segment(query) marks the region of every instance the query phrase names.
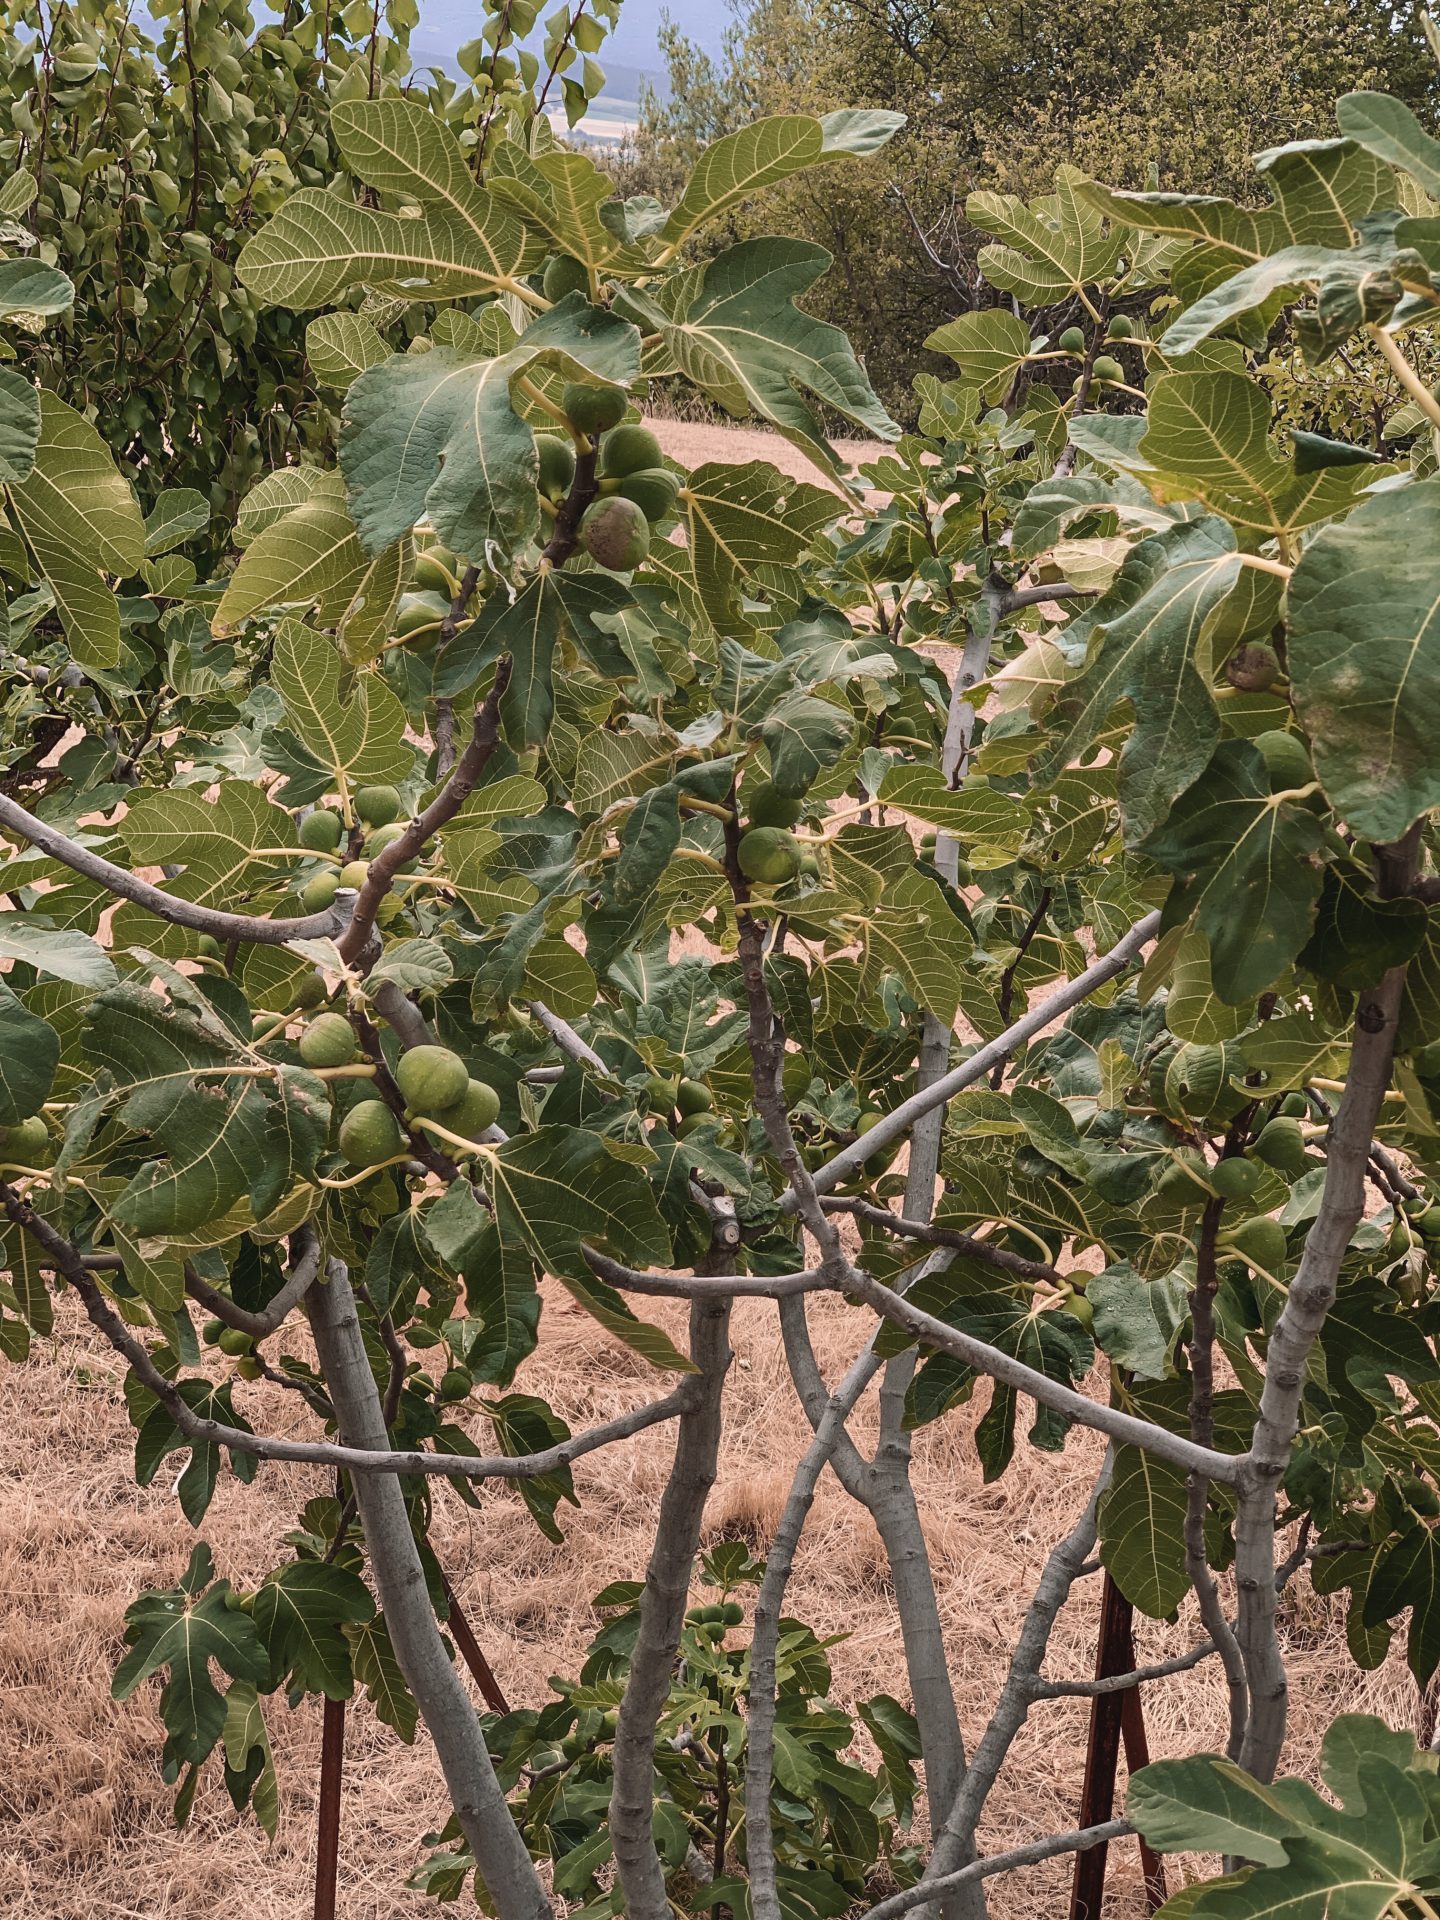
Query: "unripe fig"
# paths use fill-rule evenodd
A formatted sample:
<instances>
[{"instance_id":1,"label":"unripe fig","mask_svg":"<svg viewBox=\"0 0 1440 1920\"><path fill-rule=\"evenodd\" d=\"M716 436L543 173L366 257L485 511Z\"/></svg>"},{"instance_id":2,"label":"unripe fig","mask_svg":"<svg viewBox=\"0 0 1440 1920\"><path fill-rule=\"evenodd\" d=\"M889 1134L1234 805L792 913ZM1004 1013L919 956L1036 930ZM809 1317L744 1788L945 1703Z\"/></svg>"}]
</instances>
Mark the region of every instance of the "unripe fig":
<instances>
[{"instance_id":1,"label":"unripe fig","mask_svg":"<svg viewBox=\"0 0 1440 1920\"><path fill-rule=\"evenodd\" d=\"M436 543L417 553L413 577L415 586L422 591L433 591L449 598L455 592L457 559L450 549Z\"/></svg>"},{"instance_id":2,"label":"unripe fig","mask_svg":"<svg viewBox=\"0 0 1440 1920\"><path fill-rule=\"evenodd\" d=\"M1239 646L1225 664L1225 675L1231 685L1242 691L1261 692L1269 690L1283 675L1278 655L1272 647L1262 642L1252 642Z\"/></svg>"},{"instance_id":3,"label":"unripe fig","mask_svg":"<svg viewBox=\"0 0 1440 1920\"><path fill-rule=\"evenodd\" d=\"M338 1137L341 1152L354 1167L363 1168L375 1166L398 1155L403 1149L404 1139L398 1122L388 1106L379 1100L367 1100L359 1103L348 1112L341 1123Z\"/></svg>"},{"instance_id":4,"label":"unripe fig","mask_svg":"<svg viewBox=\"0 0 1440 1920\"><path fill-rule=\"evenodd\" d=\"M469 1077L465 1095L452 1112L447 1114L445 1124L455 1132L468 1139L478 1140L497 1120L500 1109L500 1098L495 1089L486 1082Z\"/></svg>"},{"instance_id":5,"label":"unripe fig","mask_svg":"<svg viewBox=\"0 0 1440 1920\"><path fill-rule=\"evenodd\" d=\"M341 869L338 878L338 886L342 888L358 890L363 886L369 871L369 860L358 859L349 862Z\"/></svg>"},{"instance_id":6,"label":"unripe fig","mask_svg":"<svg viewBox=\"0 0 1440 1920\"><path fill-rule=\"evenodd\" d=\"M688 1078L681 1078L676 1095L676 1105L681 1114L687 1117L709 1112L713 1109L714 1101L710 1089L702 1082Z\"/></svg>"},{"instance_id":7,"label":"unripe fig","mask_svg":"<svg viewBox=\"0 0 1440 1920\"><path fill-rule=\"evenodd\" d=\"M372 829L386 826L398 819L404 810L404 803L398 790L393 785L371 785L359 789L353 797L354 810L360 821Z\"/></svg>"},{"instance_id":8,"label":"unripe fig","mask_svg":"<svg viewBox=\"0 0 1440 1920\"><path fill-rule=\"evenodd\" d=\"M1223 1230L1216 1243L1226 1252L1238 1255L1251 1265L1273 1274L1284 1264L1287 1251L1286 1233L1280 1222L1266 1215L1256 1215L1242 1221L1232 1229Z\"/></svg>"},{"instance_id":9,"label":"unripe fig","mask_svg":"<svg viewBox=\"0 0 1440 1920\"><path fill-rule=\"evenodd\" d=\"M37 1114L0 1129L0 1160L19 1165L44 1166L53 1155L55 1143L43 1116Z\"/></svg>"},{"instance_id":10,"label":"unripe fig","mask_svg":"<svg viewBox=\"0 0 1440 1920\"><path fill-rule=\"evenodd\" d=\"M395 1081L409 1108L419 1115L438 1116L455 1107L466 1097L470 1082L469 1075L462 1058L446 1047L422 1044L403 1053L395 1069Z\"/></svg>"},{"instance_id":11,"label":"unripe fig","mask_svg":"<svg viewBox=\"0 0 1440 1920\"><path fill-rule=\"evenodd\" d=\"M351 1064L357 1052L357 1042L349 1020L337 1011L320 1012L306 1027L299 1040L298 1049L303 1063L313 1068L335 1068Z\"/></svg>"},{"instance_id":12,"label":"unripe fig","mask_svg":"<svg viewBox=\"0 0 1440 1920\"><path fill-rule=\"evenodd\" d=\"M1157 1182L1156 1197L1184 1208L1201 1207L1210 1197L1207 1168L1201 1155L1192 1149L1182 1151L1168 1166Z\"/></svg>"},{"instance_id":13,"label":"unripe fig","mask_svg":"<svg viewBox=\"0 0 1440 1920\"><path fill-rule=\"evenodd\" d=\"M298 838L301 846L309 850L319 852L333 852L339 847L343 831L343 823L339 814L330 809L315 809L299 823Z\"/></svg>"},{"instance_id":14,"label":"unripe fig","mask_svg":"<svg viewBox=\"0 0 1440 1920\"><path fill-rule=\"evenodd\" d=\"M1310 1165L1300 1121L1294 1118L1280 1116L1267 1123L1249 1150L1254 1159L1292 1177L1305 1172Z\"/></svg>"},{"instance_id":15,"label":"unripe fig","mask_svg":"<svg viewBox=\"0 0 1440 1920\"><path fill-rule=\"evenodd\" d=\"M322 871L312 876L301 890L300 901L307 914L319 912L333 904L340 884L340 874L335 871Z\"/></svg>"},{"instance_id":16,"label":"unripe fig","mask_svg":"<svg viewBox=\"0 0 1440 1920\"><path fill-rule=\"evenodd\" d=\"M1308 785L1315 779L1309 753L1304 741L1296 734L1284 729L1276 729L1261 734L1251 741L1264 760L1272 793Z\"/></svg>"},{"instance_id":17,"label":"unripe fig","mask_svg":"<svg viewBox=\"0 0 1440 1920\"><path fill-rule=\"evenodd\" d=\"M564 413L578 432L592 437L615 429L624 418L628 404L624 393L617 388L575 383L565 387L561 402Z\"/></svg>"},{"instance_id":18,"label":"unripe fig","mask_svg":"<svg viewBox=\"0 0 1440 1920\"><path fill-rule=\"evenodd\" d=\"M254 1344L252 1337L240 1329L224 1326L218 1336L215 1343L222 1352L231 1357L237 1358L247 1356L252 1352Z\"/></svg>"},{"instance_id":19,"label":"unripe fig","mask_svg":"<svg viewBox=\"0 0 1440 1920\"><path fill-rule=\"evenodd\" d=\"M863 1168L869 1178L876 1178L886 1170L897 1156L901 1142L897 1139L886 1146L880 1148L863 1162ZM862 1139L878 1125L886 1116L877 1110L867 1110L861 1112L856 1125L857 1136Z\"/></svg>"},{"instance_id":20,"label":"unripe fig","mask_svg":"<svg viewBox=\"0 0 1440 1920\"><path fill-rule=\"evenodd\" d=\"M1120 363L1110 355L1101 355L1093 362L1092 377L1099 384L1114 384L1124 381L1124 371Z\"/></svg>"},{"instance_id":21,"label":"unripe fig","mask_svg":"<svg viewBox=\"0 0 1440 1920\"><path fill-rule=\"evenodd\" d=\"M737 851L738 864L746 878L761 884L779 885L795 877L801 861L801 850L793 835L781 828L769 827L753 827L742 836Z\"/></svg>"},{"instance_id":22,"label":"unripe fig","mask_svg":"<svg viewBox=\"0 0 1440 1920\"><path fill-rule=\"evenodd\" d=\"M1262 1178L1259 1168L1249 1160L1237 1157L1219 1160L1209 1171L1209 1183L1224 1199L1238 1201L1250 1199L1259 1187Z\"/></svg>"},{"instance_id":23,"label":"unripe fig","mask_svg":"<svg viewBox=\"0 0 1440 1920\"><path fill-rule=\"evenodd\" d=\"M221 1333L224 1329L224 1322L217 1318L212 1316L205 1321L202 1330L202 1339L207 1344L213 1345L217 1343Z\"/></svg>"},{"instance_id":24,"label":"unripe fig","mask_svg":"<svg viewBox=\"0 0 1440 1920\"><path fill-rule=\"evenodd\" d=\"M1107 338L1111 340L1127 340L1133 337L1135 332L1134 324L1130 317L1122 313L1114 315L1110 320L1107 331Z\"/></svg>"},{"instance_id":25,"label":"unripe fig","mask_svg":"<svg viewBox=\"0 0 1440 1920\"><path fill-rule=\"evenodd\" d=\"M465 1398L470 1391L472 1382L468 1369L456 1367L447 1370L438 1384L438 1398L444 1403L452 1403Z\"/></svg>"},{"instance_id":26,"label":"unripe fig","mask_svg":"<svg viewBox=\"0 0 1440 1920\"><path fill-rule=\"evenodd\" d=\"M1087 344L1084 332L1078 326L1067 327L1060 335L1057 344L1061 351L1075 355L1083 355Z\"/></svg>"},{"instance_id":27,"label":"unripe fig","mask_svg":"<svg viewBox=\"0 0 1440 1920\"><path fill-rule=\"evenodd\" d=\"M541 432L536 435L536 445L539 462L538 490L553 502L562 498L569 492L575 476L576 460L573 442L562 435Z\"/></svg>"},{"instance_id":28,"label":"unripe fig","mask_svg":"<svg viewBox=\"0 0 1440 1920\"><path fill-rule=\"evenodd\" d=\"M392 636L397 639L404 639L428 629L435 629L451 610L451 596L446 592L422 591L402 595L392 625Z\"/></svg>"},{"instance_id":29,"label":"unripe fig","mask_svg":"<svg viewBox=\"0 0 1440 1920\"><path fill-rule=\"evenodd\" d=\"M542 287L545 298L556 304L574 292L588 293L590 285L589 274L583 262L566 253L552 255L547 262L543 274Z\"/></svg>"},{"instance_id":30,"label":"unripe fig","mask_svg":"<svg viewBox=\"0 0 1440 1920\"><path fill-rule=\"evenodd\" d=\"M779 793L770 781L765 781L747 789L742 798L748 825L752 827L768 827L789 828L800 820L804 810L804 800Z\"/></svg>"},{"instance_id":31,"label":"unripe fig","mask_svg":"<svg viewBox=\"0 0 1440 1920\"><path fill-rule=\"evenodd\" d=\"M713 1116L706 1112L696 1112L682 1118L677 1124L675 1129L676 1137L681 1140L686 1139L696 1132L703 1126L714 1125Z\"/></svg>"},{"instance_id":32,"label":"unripe fig","mask_svg":"<svg viewBox=\"0 0 1440 1920\"><path fill-rule=\"evenodd\" d=\"M681 483L679 476L662 467L639 470L619 480L614 487L615 495L629 500L640 508L652 526L668 518L674 511Z\"/></svg>"},{"instance_id":33,"label":"unripe fig","mask_svg":"<svg viewBox=\"0 0 1440 1920\"><path fill-rule=\"evenodd\" d=\"M223 949L220 943L213 935L202 933L197 938L197 951L201 957L213 960L223 960Z\"/></svg>"},{"instance_id":34,"label":"unripe fig","mask_svg":"<svg viewBox=\"0 0 1440 1920\"><path fill-rule=\"evenodd\" d=\"M652 431L638 423L617 426L606 435L602 447L598 469L601 477L629 477L645 470L663 467L663 454L658 440Z\"/></svg>"},{"instance_id":35,"label":"unripe fig","mask_svg":"<svg viewBox=\"0 0 1440 1920\"><path fill-rule=\"evenodd\" d=\"M1094 1307L1083 1292L1072 1292L1064 1297L1060 1304L1060 1309L1074 1319L1088 1332L1093 1331L1094 1321Z\"/></svg>"},{"instance_id":36,"label":"unripe fig","mask_svg":"<svg viewBox=\"0 0 1440 1920\"><path fill-rule=\"evenodd\" d=\"M646 1084L646 1090L650 1104L653 1109L669 1112L674 1108L678 1096L679 1078L656 1073L650 1075Z\"/></svg>"},{"instance_id":37,"label":"unripe fig","mask_svg":"<svg viewBox=\"0 0 1440 1920\"><path fill-rule=\"evenodd\" d=\"M1279 1103L1278 1115L1283 1117L1303 1119L1309 1115L1309 1102L1303 1092L1296 1090L1286 1094Z\"/></svg>"},{"instance_id":38,"label":"unripe fig","mask_svg":"<svg viewBox=\"0 0 1440 1920\"><path fill-rule=\"evenodd\" d=\"M580 525L580 538L588 554L603 568L618 573L630 573L642 564L649 550L651 539L649 523L640 507L617 493L593 502L583 515Z\"/></svg>"},{"instance_id":39,"label":"unripe fig","mask_svg":"<svg viewBox=\"0 0 1440 1920\"><path fill-rule=\"evenodd\" d=\"M364 854L367 859L373 859L383 850L402 837L406 830L406 824L398 820L375 829L367 835L364 844Z\"/></svg>"}]
</instances>

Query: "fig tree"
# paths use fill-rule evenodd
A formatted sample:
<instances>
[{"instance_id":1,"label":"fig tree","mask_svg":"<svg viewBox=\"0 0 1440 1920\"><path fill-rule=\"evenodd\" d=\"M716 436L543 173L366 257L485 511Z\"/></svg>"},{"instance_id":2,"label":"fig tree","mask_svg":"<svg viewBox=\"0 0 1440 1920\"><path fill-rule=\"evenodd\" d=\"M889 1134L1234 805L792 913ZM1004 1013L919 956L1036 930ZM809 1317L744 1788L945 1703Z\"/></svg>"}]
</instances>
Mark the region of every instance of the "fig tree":
<instances>
[{"instance_id":1,"label":"fig tree","mask_svg":"<svg viewBox=\"0 0 1440 1920\"><path fill-rule=\"evenodd\" d=\"M619 494L594 501L585 511L580 524L580 538L588 554L598 565L612 572L630 573L640 566L648 553L651 541L650 526L641 508Z\"/></svg>"},{"instance_id":2,"label":"fig tree","mask_svg":"<svg viewBox=\"0 0 1440 1920\"><path fill-rule=\"evenodd\" d=\"M779 885L795 877L800 866L801 850L793 835L783 829L775 827L753 827L741 837L737 851L738 865L747 879L766 885Z\"/></svg>"},{"instance_id":3,"label":"fig tree","mask_svg":"<svg viewBox=\"0 0 1440 1920\"><path fill-rule=\"evenodd\" d=\"M616 428L624 418L628 404L624 394L619 388L573 383L564 388L561 404L566 417L580 433L593 437Z\"/></svg>"},{"instance_id":4,"label":"fig tree","mask_svg":"<svg viewBox=\"0 0 1440 1920\"><path fill-rule=\"evenodd\" d=\"M341 1153L356 1168L373 1167L398 1155L403 1149L404 1139L398 1122L390 1109L382 1100L372 1099L359 1102L347 1113L341 1123L338 1136Z\"/></svg>"},{"instance_id":5,"label":"fig tree","mask_svg":"<svg viewBox=\"0 0 1440 1920\"><path fill-rule=\"evenodd\" d=\"M627 478L645 470L663 467L663 454L658 440L652 431L638 422L617 426L606 434L600 454L599 471L602 478L612 477Z\"/></svg>"},{"instance_id":6,"label":"fig tree","mask_svg":"<svg viewBox=\"0 0 1440 1920\"><path fill-rule=\"evenodd\" d=\"M419 1115L438 1116L457 1106L467 1095L470 1078L464 1062L457 1053L442 1046L428 1044L411 1048L401 1055L394 1072L395 1081L410 1110Z\"/></svg>"},{"instance_id":7,"label":"fig tree","mask_svg":"<svg viewBox=\"0 0 1440 1920\"><path fill-rule=\"evenodd\" d=\"M336 1010L319 1013L305 1028L297 1045L303 1063L313 1068L335 1068L351 1064L357 1052L357 1042L349 1020Z\"/></svg>"},{"instance_id":8,"label":"fig tree","mask_svg":"<svg viewBox=\"0 0 1440 1920\"><path fill-rule=\"evenodd\" d=\"M332 852L339 848L343 832L343 823L339 814L330 809L315 809L299 823L298 838L301 846L312 852Z\"/></svg>"}]
</instances>

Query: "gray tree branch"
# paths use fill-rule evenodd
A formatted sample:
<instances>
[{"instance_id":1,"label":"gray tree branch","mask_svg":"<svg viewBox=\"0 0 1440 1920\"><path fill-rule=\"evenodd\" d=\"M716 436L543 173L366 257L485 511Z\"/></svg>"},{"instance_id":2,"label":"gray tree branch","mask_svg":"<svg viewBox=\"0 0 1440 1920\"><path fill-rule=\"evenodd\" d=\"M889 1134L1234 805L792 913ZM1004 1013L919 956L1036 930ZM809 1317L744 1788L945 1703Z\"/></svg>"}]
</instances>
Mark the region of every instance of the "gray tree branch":
<instances>
[{"instance_id":1,"label":"gray tree branch","mask_svg":"<svg viewBox=\"0 0 1440 1920\"><path fill-rule=\"evenodd\" d=\"M360 1474L352 1483L372 1572L398 1662L434 1742L454 1810L500 1920L551 1920L553 1910L497 1780L475 1709L446 1650L432 1607L403 1491L394 1475ZM326 1283L313 1289L309 1299L310 1318L319 1360L344 1440L360 1453L386 1449L388 1434L346 1270L341 1262L331 1261Z\"/></svg>"}]
</instances>

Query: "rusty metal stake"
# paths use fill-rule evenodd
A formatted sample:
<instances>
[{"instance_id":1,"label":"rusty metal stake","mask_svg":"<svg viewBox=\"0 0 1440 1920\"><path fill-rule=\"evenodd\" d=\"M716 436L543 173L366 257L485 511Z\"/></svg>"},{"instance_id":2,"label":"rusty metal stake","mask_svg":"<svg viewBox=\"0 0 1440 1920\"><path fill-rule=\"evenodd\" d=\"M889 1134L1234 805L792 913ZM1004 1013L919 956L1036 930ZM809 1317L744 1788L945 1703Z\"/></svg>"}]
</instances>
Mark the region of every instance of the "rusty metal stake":
<instances>
[{"instance_id":1,"label":"rusty metal stake","mask_svg":"<svg viewBox=\"0 0 1440 1920\"><path fill-rule=\"evenodd\" d=\"M457 1595L447 1575L442 1573L441 1577L449 1605L448 1624L462 1655L488 1706L497 1713L506 1714L510 1709L496 1677L466 1618Z\"/></svg>"},{"instance_id":2,"label":"rusty metal stake","mask_svg":"<svg viewBox=\"0 0 1440 1920\"><path fill-rule=\"evenodd\" d=\"M1097 1695L1092 1702L1080 1815L1081 1826L1097 1825L1112 1818L1119 1756L1123 1739L1127 1766L1133 1773L1149 1761L1139 1690ZM1133 1610L1107 1572L1104 1578L1095 1678L1106 1678L1134 1671ZM1101 1920L1108 1858L1108 1843L1076 1855L1069 1920ZM1141 1854L1148 1913L1155 1913L1166 1898L1164 1867L1157 1855L1142 1840Z\"/></svg>"},{"instance_id":3,"label":"rusty metal stake","mask_svg":"<svg viewBox=\"0 0 1440 1920\"><path fill-rule=\"evenodd\" d=\"M337 1909L338 1865L346 1702L326 1697L323 1704L322 1747L317 1828L317 1852L313 1920L335 1920Z\"/></svg>"}]
</instances>

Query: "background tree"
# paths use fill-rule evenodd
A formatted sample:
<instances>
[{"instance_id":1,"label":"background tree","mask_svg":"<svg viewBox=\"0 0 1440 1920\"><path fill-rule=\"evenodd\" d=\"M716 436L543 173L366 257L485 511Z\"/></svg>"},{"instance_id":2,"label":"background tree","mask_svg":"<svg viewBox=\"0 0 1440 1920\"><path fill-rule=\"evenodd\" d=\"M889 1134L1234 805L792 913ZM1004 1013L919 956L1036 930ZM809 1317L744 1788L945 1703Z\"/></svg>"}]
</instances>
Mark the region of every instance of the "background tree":
<instances>
[{"instance_id":1,"label":"background tree","mask_svg":"<svg viewBox=\"0 0 1440 1920\"><path fill-rule=\"evenodd\" d=\"M851 335L886 402L909 421L911 379L928 362L916 345L957 306L994 299L975 263L979 242L962 217L968 195L989 188L1030 197L1044 192L1060 163L1125 186L1242 196L1250 190L1252 155L1287 140L1333 133L1333 97L1347 87L1381 86L1417 108L1434 99L1436 84L1417 6L1306 0L1295 6L1207 0L1116 9L1099 0L996 9L956 0L920 7L867 0L762 0L740 10L719 60L711 60L672 28L666 38L669 95L646 100L625 177L637 187L668 181L696 147L757 112L818 111L851 100L900 108L908 123L886 166L822 189L804 180L777 187L732 226L737 235L758 218L768 229L820 238L837 259L821 309Z\"/></svg>"}]
</instances>

